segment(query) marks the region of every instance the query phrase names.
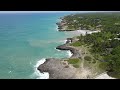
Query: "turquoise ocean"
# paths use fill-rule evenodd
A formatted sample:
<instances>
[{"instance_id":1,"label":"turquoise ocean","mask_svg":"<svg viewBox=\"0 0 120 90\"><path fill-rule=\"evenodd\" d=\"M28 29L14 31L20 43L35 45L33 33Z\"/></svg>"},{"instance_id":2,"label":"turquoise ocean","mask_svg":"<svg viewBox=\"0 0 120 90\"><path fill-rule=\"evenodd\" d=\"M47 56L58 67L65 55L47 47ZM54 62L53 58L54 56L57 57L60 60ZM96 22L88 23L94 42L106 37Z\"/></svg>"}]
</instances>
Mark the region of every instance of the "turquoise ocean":
<instances>
[{"instance_id":1,"label":"turquoise ocean","mask_svg":"<svg viewBox=\"0 0 120 90\"><path fill-rule=\"evenodd\" d=\"M67 37L71 37L67 34L64 34L67 32L59 32L57 29L57 27L56 22L60 21L59 17L70 14L71 13L14 13L12 14L0 14L0 79L33 79L42 78L40 75L39 71L36 69L39 64L39 61L43 60L43 59L52 57L55 58L65 58L69 57L69 53L66 51L60 51L55 49L55 47L64 43Z\"/></svg>"}]
</instances>

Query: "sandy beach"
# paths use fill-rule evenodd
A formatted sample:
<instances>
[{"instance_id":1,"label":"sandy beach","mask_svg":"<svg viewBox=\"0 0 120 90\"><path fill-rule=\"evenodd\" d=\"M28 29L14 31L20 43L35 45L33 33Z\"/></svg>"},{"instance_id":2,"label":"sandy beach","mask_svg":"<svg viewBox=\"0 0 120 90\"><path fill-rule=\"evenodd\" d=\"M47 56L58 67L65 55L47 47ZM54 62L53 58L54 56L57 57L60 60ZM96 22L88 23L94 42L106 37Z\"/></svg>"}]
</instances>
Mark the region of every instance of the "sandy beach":
<instances>
[{"instance_id":1,"label":"sandy beach","mask_svg":"<svg viewBox=\"0 0 120 90\"><path fill-rule=\"evenodd\" d=\"M81 33L83 36L86 35L86 32L88 34L100 32L99 30L92 31L88 30L77 30L73 31L68 31L70 32L66 31L65 34L73 37L75 36L79 36Z\"/></svg>"}]
</instances>

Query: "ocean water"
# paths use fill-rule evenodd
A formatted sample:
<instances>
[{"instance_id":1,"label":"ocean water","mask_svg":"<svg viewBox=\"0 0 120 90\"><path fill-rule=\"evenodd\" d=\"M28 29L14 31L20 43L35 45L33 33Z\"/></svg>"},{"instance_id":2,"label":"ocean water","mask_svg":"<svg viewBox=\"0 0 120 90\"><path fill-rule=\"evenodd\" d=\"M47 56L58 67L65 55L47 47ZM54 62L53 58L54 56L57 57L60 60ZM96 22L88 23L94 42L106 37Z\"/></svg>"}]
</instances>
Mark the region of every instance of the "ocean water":
<instances>
[{"instance_id":1,"label":"ocean water","mask_svg":"<svg viewBox=\"0 0 120 90\"><path fill-rule=\"evenodd\" d=\"M17 14L0 14L0 79L33 79L42 78L42 76L36 68L40 63L41 60L45 61L45 58L51 58L49 57L60 58L64 58L68 57L70 53L66 53L69 51L60 51L55 49L55 47L64 43L66 38L70 36L64 32L58 32L56 22L58 22L60 17L66 15L70 13L67 13L25 13L21 13Z\"/></svg>"}]
</instances>

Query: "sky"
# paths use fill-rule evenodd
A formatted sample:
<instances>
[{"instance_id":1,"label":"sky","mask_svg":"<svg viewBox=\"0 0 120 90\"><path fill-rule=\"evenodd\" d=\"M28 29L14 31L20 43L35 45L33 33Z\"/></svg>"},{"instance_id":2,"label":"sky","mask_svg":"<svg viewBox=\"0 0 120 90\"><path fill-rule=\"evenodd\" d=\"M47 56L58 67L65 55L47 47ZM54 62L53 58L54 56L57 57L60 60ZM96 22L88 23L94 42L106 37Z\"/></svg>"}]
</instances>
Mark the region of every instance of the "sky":
<instances>
[{"instance_id":1,"label":"sky","mask_svg":"<svg viewBox=\"0 0 120 90\"><path fill-rule=\"evenodd\" d=\"M61 13L61 12L84 12L84 11L0 11L0 13ZM85 12L86 12L86 11Z\"/></svg>"},{"instance_id":2,"label":"sky","mask_svg":"<svg viewBox=\"0 0 120 90\"><path fill-rule=\"evenodd\" d=\"M81 13L79 12L84 13L88 12L86 13L91 12L107 12L105 11L0 11L0 13L55 13L68 12L72 12L79 13L77 12Z\"/></svg>"}]
</instances>

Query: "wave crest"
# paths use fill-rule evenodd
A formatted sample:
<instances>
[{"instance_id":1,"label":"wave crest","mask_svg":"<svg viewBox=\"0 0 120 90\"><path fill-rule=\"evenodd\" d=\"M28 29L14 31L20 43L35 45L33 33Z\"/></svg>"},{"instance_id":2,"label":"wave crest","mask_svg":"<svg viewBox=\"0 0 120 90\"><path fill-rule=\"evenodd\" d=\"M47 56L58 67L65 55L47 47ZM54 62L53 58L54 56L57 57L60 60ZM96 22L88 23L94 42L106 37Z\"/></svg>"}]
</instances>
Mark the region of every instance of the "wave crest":
<instances>
[{"instance_id":1,"label":"wave crest","mask_svg":"<svg viewBox=\"0 0 120 90\"><path fill-rule=\"evenodd\" d=\"M69 58L73 55L70 50L67 51L68 57Z\"/></svg>"},{"instance_id":2,"label":"wave crest","mask_svg":"<svg viewBox=\"0 0 120 90\"><path fill-rule=\"evenodd\" d=\"M34 67L34 72L32 76L33 78L40 79L49 79L49 73L48 72L40 73L39 69L38 71L37 69L39 65L43 64L46 60L47 59L43 58L38 61L37 62L35 66Z\"/></svg>"}]
</instances>

